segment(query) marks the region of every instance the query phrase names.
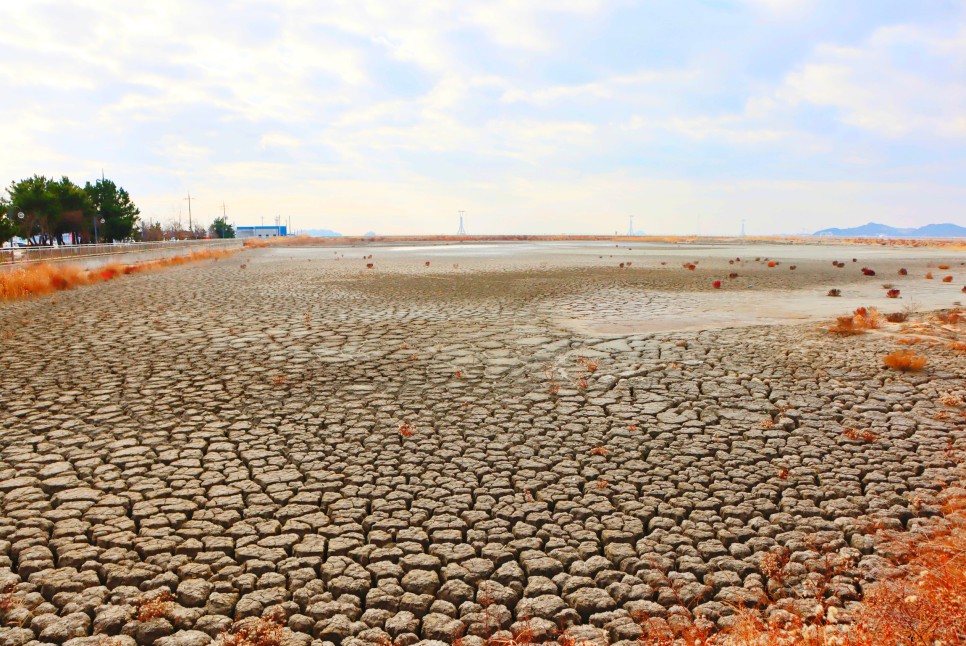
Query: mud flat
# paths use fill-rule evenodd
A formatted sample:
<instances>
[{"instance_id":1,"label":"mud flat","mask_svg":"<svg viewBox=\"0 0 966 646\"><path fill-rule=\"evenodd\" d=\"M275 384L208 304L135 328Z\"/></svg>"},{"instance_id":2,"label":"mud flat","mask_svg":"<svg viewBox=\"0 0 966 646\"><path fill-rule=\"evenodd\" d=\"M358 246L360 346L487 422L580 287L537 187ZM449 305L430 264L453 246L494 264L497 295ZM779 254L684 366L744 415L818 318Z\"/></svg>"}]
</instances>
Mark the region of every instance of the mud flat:
<instances>
[{"instance_id":1,"label":"mud flat","mask_svg":"<svg viewBox=\"0 0 966 646\"><path fill-rule=\"evenodd\" d=\"M808 613L801 591L825 573L826 553L848 557L852 563L826 582L845 611L867 584L890 570L869 534L873 527L903 528L936 511L936 493L956 477L956 451L964 440L962 408L964 356L940 342L916 347L930 361L924 372L903 374L884 369L881 357L896 349L900 325L848 339L831 336L818 323L864 304L888 311L946 309L965 299L966 259L942 250L863 247L525 243L249 250L231 259L131 277L34 300L0 305L0 587L14 600L0 629L0 644L93 644L110 634L120 643L203 645L240 620L270 614L284 617L287 644L412 644L424 639L479 644L479 637L526 626L539 636L574 623L573 637L611 643L638 638L642 617L660 618L677 630L696 621L726 626L738 606L757 607L764 595L780 600L767 613ZM137 601L167 589L172 599L155 618L136 611ZM769 576L769 554L788 559L782 577ZM901 290L901 299L886 299L884 283Z\"/></svg>"}]
</instances>

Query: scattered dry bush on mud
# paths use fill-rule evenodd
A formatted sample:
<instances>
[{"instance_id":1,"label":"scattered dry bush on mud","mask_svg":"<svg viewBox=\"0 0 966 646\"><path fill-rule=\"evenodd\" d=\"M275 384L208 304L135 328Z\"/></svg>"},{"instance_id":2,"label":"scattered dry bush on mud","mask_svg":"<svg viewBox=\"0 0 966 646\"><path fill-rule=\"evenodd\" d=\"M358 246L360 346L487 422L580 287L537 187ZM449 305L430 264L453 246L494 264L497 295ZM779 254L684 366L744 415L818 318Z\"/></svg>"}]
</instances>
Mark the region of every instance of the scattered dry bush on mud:
<instances>
[{"instance_id":1,"label":"scattered dry bush on mud","mask_svg":"<svg viewBox=\"0 0 966 646\"><path fill-rule=\"evenodd\" d=\"M903 372L909 372L922 370L925 366L927 362L926 356L919 355L910 350L899 350L884 356L883 361L884 365L891 369Z\"/></svg>"},{"instance_id":2,"label":"scattered dry bush on mud","mask_svg":"<svg viewBox=\"0 0 966 646\"><path fill-rule=\"evenodd\" d=\"M870 329L876 329L882 327L884 318L876 308L870 308L860 307L854 311L851 316L841 316L836 318L836 324L828 328L829 332L840 335L852 335L861 334Z\"/></svg>"},{"instance_id":3,"label":"scattered dry bush on mud","mask_svg":"<svg viewBox=\"0 0 966 646\"><path fill-rule=\"evenodd\" d=\"M249 618L238 622L229 630L221 633L215 643L218 646L280 646L284 635L284 624L280 617L273 616Z\"/></svg>"},{"instance_id":4,"label":"scattered dry bush on mud","mask_svg":"<svg viewBox=\"0 0 966 646\"><path fill-rule=\"evenodd\" d=\"M137 620L143 622L158 618L167 617L170 612L174 609L174 601L170 592L164 589L161 593L135 600L132 603L135 609Z\"/></svg>"},{"instance_id":5,"label":"scattered dry bush on mud","mask_svg":"<svg viewBox=\"0 0 966 646\"><path fill-rule=\"evenodd\" d=\"M42 263L0 272L0 301L11 300L43 295L104 281L112 280L120 276L174 266L202 260L216 260L235 253L237 249L230 250L210 250L198 251L185 255L125 265L113 262L91 270L85 270L70 264L52 264Z\"/></svg>"}]
</instances>

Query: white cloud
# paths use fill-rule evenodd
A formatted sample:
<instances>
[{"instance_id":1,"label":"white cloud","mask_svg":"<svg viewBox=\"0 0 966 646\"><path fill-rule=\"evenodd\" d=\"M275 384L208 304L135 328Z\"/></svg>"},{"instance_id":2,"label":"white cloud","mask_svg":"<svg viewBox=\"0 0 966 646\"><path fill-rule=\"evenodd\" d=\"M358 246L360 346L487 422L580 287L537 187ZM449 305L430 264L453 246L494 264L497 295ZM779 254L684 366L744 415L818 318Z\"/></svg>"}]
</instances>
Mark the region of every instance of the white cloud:
<instances>
[{"instance_id":1,"label":"white cloud","mask_svg":"<svg viewBox=\"0 0 966 646\"><path fill-rule=\"evenodd\" d=\"M760 98L752 103L752 109L758 112L789 106L810 105L835 109L842 123L886 137L921 135L965 137L966 131L966 29L950 35L907 27L881 28L859 46L820 45L811 60L786 76L784 82L773 95Z\"/></svg>"}]
</instances>

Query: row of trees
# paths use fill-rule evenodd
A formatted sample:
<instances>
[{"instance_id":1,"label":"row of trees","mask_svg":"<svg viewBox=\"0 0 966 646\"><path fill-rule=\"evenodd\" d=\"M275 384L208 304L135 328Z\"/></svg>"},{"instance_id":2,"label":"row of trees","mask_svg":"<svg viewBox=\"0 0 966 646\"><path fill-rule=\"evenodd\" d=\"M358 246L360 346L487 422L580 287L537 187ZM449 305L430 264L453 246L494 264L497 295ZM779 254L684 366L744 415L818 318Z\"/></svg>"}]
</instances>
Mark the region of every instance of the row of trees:
<instances>
[{"instance_id":1,"label":"row of trees","mask_svg":"<svg viewBox=\"0 0 966 646\"><path fill-rule=\"evenodd\" d=\"M56 180L38 175L11 184L0 198L0 212L3 216L0 226L0 241L5 242L15 237L25 240L28 245L45 245L93 242L96 234L97 241L109 241L135 239L139 230L139 211L126 191L110 180L102 179L79 186L66 177Z\"/></svg>"},{"instance_id":2,"label":"row of trees","mask_svg":"<svg viewBox=\"0 0 966 646\"><path fill-rule=\"evenodd\" d=\"M164 227L158 222L144 222L139 219L140 212L125 189L104 178L79 186L66 177L56 180L38 175L13 183L6 189L6 196L0 196L0 245L16 238L25 240L28 245L43 245L140 240L188 239L209 237L234 238L236 233L223 217L216 219L209 228L196 226L193 231L183 230L179 223L171 223Z\"/></svg>"},{"instance_id":3,"label":"row of trees","mask_svg":"<svg viewBox=\"0 0 966 646\"><path fill-rule=\"evenodd\" d=\"M235 230L224 217L219 217L208 227L197 225L191 230L182 226L181 221L173 220L163 225L158 221L142 224L140 240L147 241L178 240L212 238L235 238Z\"/></svg>"}]
</instances>

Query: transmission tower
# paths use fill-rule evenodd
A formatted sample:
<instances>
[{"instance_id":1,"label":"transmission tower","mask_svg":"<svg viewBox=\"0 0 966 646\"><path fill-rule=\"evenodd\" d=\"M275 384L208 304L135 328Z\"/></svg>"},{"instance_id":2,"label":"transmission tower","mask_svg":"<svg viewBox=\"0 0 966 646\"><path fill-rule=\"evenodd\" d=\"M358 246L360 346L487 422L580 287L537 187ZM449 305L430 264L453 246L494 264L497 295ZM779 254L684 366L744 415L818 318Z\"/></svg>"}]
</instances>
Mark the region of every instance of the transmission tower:
<instances>
[{"instance_id":1,"label":"transmission tower","mask_svg":"<svg viewBox=\"0 0 966 646\"><path fill-rule=\"evenodd\" d=\"M465 211L462 210L458 211L459 215L459 226L457 234L461 236L466 234L464 226L463 213L464 215Z\"/></svg>"},{"instance_id":2,"label":"transmission tower","mask_svg":"<svg viewBox=\"0 0 966 646\"><path fill-rule=\"evenodd\" d=\"M628 236L634 236L634 229L633 224L634 216L630 214L629 219L629 223Z\"/></svg>"},{"instance_id":3,"label":"transmission tower","mask_svg":"<svg viewBox=\"0 0 966 646\"><path fill-rule=\"evenodd\" d=\"M745 232L745 219L741 219L741 228L740 237L745 237L746 233Z\"/></svg>"}]
</instances>

